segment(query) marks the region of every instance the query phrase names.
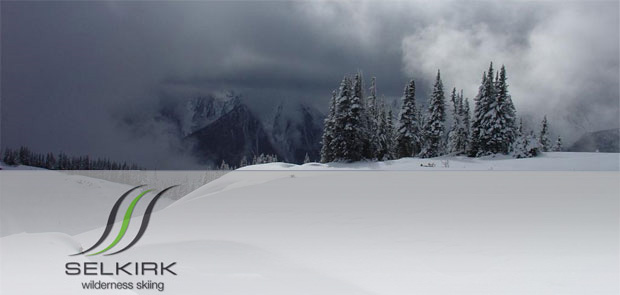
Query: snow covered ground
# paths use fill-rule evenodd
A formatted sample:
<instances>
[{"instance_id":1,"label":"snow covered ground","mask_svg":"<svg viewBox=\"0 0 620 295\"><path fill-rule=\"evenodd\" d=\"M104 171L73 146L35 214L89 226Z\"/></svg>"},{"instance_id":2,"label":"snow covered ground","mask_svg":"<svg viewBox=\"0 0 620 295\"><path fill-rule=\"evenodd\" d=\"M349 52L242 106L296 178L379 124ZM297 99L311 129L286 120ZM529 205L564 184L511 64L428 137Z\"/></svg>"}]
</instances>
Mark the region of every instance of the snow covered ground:
<instances>
[{"instance_id":1,"label":"snow covered ground","mask_svg":"<svg viewBox=\"0 0 620 295\"><path fill-rule=\"evenodd\" d=\"M40 232L63 232L69 234L76 234L100 226L104 223L109 210L91 210L95 208L104 208L109 206L131 186L80 176L70 176L59 172L40 169L25 170L0 171L0 236L4 237L8 235L23 232L33 233ZM86 207L91 209L87 215L77 213L76 210L87 210Z\"/></svg>"},{"instance_id":2,"label":"snow covered ground","mask_svg":"<svg viewBox=\"0 0 620 295\"><path fill-rule=\"evenodd\" d=\"M559 164L564 155L551 153L517 170L595 170L612 171L451 171L441 167L441 159L424 160L412 159L393 161L392 166L433 171L343 171L322 165L287 166L280 164L253 166L230 173L200 188L154 214L144 237L130 250L114 256L67 256L98 240L106 217L96 217L92 229L79 234L68 233L64 225L46 225L45 232L13 234L0 238L0 294L372 294L620 294L620 223L620 173L605 161L618 160L618 154L592 154L574 157L576 163ZM176 262L177 276L66 276L64 265L70 261L118 262L137 261ZM77 195L86 196L96 188L85 186L75 195L54 195L57 205L35 202L28 204L32 210L41 210L38 218L44 220L64 213L61 205L72 204L73 214L81 218L95 214L106 215L118 194L114 194L94 211L89 202L76 202ZM0 177L3 216L8 213L6 201L21 197L24 192L36 193L33 178L26 174L11 176L16 171L2 171ZM92 280L131 282L150 280L165 283L164 291L84 291L80 284ZM509 170L503 161L519 161L511 159L487 160L472 160L471 170ZM340 170L369 170L370 163L335 164ZM127 236L133 236L142 219L132 219ZM465 159L450 159L450 169L460 170L457 163L465 163ZM419 162L437 162L435 168L419 167ZM40 199L47 197L44 191L39 191ZM312 167L314 171L293 171Z\"/></svg>"},{"instance_id":3,"label":"snow covered ground","mask_svg":"<svg viewBox=\"0 0 620 295\"><path fill-rule=\"evenodd\" d=\"M239 170L403 170L410 171L458 170L463 171L480 170L523 171L620 171L620 153L590 153L568 152L548 152L534 158L515 159L509 156L500 155L477 158L471 158L464 156L439 157L430 159L414 158L405 158L391 161L377 162L333 163L324 164L318 163L310 163L299 165L284 163L271 163L244 167Z\"/></svg>"}]
</instances>

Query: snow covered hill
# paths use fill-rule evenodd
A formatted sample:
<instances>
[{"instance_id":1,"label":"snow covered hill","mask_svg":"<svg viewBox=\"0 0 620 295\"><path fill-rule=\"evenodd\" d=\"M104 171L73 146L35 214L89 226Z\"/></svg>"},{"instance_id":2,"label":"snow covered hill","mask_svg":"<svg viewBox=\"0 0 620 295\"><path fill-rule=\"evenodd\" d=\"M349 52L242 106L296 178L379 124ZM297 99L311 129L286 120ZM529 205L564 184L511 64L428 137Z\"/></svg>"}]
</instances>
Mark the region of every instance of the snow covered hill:
<instances>
[{"instance_id":1,"label":"snow covered hill","mask_svg":"<svg viewBox=\"0 0 620 295\"><path fill-rule=\"evenodd\" d=\"M490 294L619 294L619 237L620 175L618 171L451 171L440 168L441 159L429 159L438 165L425 171L351 171L369 169L368 164L339 165L340 170L322 166L303 165L285 169L284 164L268 164L232 172L198 189L153 215L147 232L132 249L114 256L67 256L96 241L103 229L99 228L75 235L48 233L10 235L0 239L2 264L0 290L1 294L84 294L80 283L91 279L124 282L150 280L165 283L165 292L130 290L137 294ZM91 276L78 278L64 275L64 263L69 261L92 261L106 264L129 261L176 262L177 276ZM587 159L575 158L566 167L585 167L611 170L615 166L603 164L619 156L611 154L591 154ZM555 154L548 154L536 161L569 162ZM141 220L133 218L126 236L134 235ZM392 164L419 167L417 159L406 159ZM520 161L509 159L472 161L471 170L482 162ZM57 204L67 204L73 197L56 195ZM28 177L14 179L16 187L28 185ZM296 168L321 167L322 171L292 171ZM53 216L60 212L52 206L44 215ZM257 168L273 170L278 165L285 171L251 171ZM77 203L75 210L93 209L88 205ZM466 159L450 159L453 168ZM528 170L548 166L533 163ZM34 280L45 283L46 290L40 284L28 284ZM40 204L32 203L32 209L41 210ZM32 245L46 245L44 252ZM595 161L601 165L580 166ZM64 232L59 225L54 231Z\"/></svg>"},{"instance_id":2,"label":"snow covered hill","mask_svg":"<svg viewBox=\"0 0 620 295\"><path fill-rule=\"evenodd\" d=\"M120 196L133 186L77 175L68 175L61 172L42 169L30 169L26 166L20 166L19 168L28 170L0 171L0 237L18 233L62 232L68 234L76 234L102 226L105 222L111 206ZM173 201L165 199L158 205L158 209L168 205ZM139 204L140 208L145 208L145 204ZM100 211L99 208L107 208Z\"/></svg>"}]
</instances>

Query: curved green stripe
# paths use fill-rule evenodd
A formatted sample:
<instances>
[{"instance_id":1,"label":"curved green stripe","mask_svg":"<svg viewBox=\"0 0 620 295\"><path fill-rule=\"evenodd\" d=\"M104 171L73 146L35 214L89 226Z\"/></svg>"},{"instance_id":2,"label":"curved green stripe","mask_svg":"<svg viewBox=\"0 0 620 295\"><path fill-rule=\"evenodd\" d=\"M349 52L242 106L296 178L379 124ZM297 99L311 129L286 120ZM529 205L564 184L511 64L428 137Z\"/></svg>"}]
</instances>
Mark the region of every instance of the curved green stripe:
<instances>
[{"instance_id":1,"label":"curved green stripe","mask_svg":"<svg viewBox=\"0 0 620 295\"><path fill-rule=\"evenodd\" d=\"M120 231L114 241L108 246L104 249L98 252L91 254L90 254L86 256L91 256L103 253L114 247L122 238L124 235L129 225L129 221L130 221L133 210L140 198L144 196L144 195L153 190L146 190L137 196L130 204L126 211L122 225Z\"/></svg>"}]
</instances>

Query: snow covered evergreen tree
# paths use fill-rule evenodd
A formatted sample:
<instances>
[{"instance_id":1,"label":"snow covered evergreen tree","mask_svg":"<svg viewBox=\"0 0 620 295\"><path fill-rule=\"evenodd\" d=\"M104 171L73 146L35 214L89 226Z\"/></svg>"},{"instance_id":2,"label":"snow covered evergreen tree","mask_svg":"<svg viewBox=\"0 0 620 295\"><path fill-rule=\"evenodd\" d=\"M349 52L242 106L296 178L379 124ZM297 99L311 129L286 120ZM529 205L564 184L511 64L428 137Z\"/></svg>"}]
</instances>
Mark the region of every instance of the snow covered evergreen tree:
<instances>
[{"instance_id":1,"label":"snow covered evergreen tree","mask_svg":"<svg viewBox=\"0 0 620 295\"><path fill-rule=\"evenodd\" d=\"M539 142L532 130L528 135L523 129L522 119L520 121L519 126L515 133L515 141L511 144L512 156L515 158L528 158L537 156L540 152L540 147Z\"/></svg>"},{"instance_id":2,"label":"snow covered evergreen tree","mask_svg":"<svg viewBox=\"0 0 620 295\"><path fill-rule=\"evenodd\" d=\"M306 163L310 163L311 161L309 157L308 153L306 153L304 159L303 163L306 164Z\"/></svg>"},{"instance_id":3,"label":"snow covered evergreen tree","mask_svg":"<svg viewBox=\"0 0 620 295\"><path fill-rule=\"evenodd\" d=\"M394 131L392 113L391 109L388 111L386 111L385 100L382 98L378 108L379 115L378 126L378 147L376 156L378 160L390 160L394 158L393 146L394 144Z\"/></svg>"},{"instance_id":4,"label":"snow covered evergreen tree","mask_svg":"<svg viewBox=\"0 0 620 295\"><path fill-rule=\"evenodd\" d=\"M259 164L263 164L268 163L278 162L278 160L277 155L273 154L268 154L266 155L261 153L259 156L254 155L252 162L253 165Z\"/></svg>"},{"instance_id":5,"label":"snow covered evergreen tree","mask_svg":"<svg viewBox=\"0 0 620 295\"><path fill-rule=\"evenodd\" d=\"M512 154L514 158L524 158L528 157L527 148L528 145L526 136L523 133L523 126L522 119L520 119L519 127L518 128L515 134L515 140L512 144L512 145L511 149L513 154Z\"/></svg>"},{"instance_id":6,"label":"snow covered evergreen tree","mask_svg":"<svg viewBox=\"0 0 620 295\"><path fill-rule=\"evenodd\" d=\"M367 99L367 106L366 110L368 118L368 125L367 127L369 135L370 147L370 151L366 158L373 158L380 159L380 156L378 155L380 147L380 140L381 134L379 129L380 119L381 121L379 107L377 103L376 90L376 79L374 76L371 80L371 85L369 89L370 93Z\"/></svg>"},{"instance_id":7,"label":"snow covered evergreen tree","mask_svg":"<svg viewBox=\"0 0 620 295\"><path fill-rule=\"evenodd\" d=\"M488 71L483 76L482 82L475 100L474 116L471 128L471 134L468 152L469 156L480 156L499 153L508 154L511 150L512 144L516 138L516 111L508 90L506 71L504 66L494 75L493 64L491 63Z\"/></svg>"},{"instance_id":8,"label":"snow covered evergreen tree","mask_svg":"<svg viewBox=\"0 0 620 295\"><path fill-rule=\"evenodd\" d=\"M555 144L553 148L553 151L556 152L561 152L563 150L562 141L560 136L558 136Z\"/></svg>"},{"instance_id":9,"label":"snow covered evergreen tree","mask_svg":"<svg viewBox=\"0 0 620 295\"><path fill-rule=\"evenodd\" d=\"M351 81L349 77L345 77L341 84L338 97L336 103L336 111L334 133L334 137L332 140L334 151L334 160L339 161L358 161L364 158L364 151L366 140L364 136L366 136L362 114L363 110L359 95L355 96ZM359 82L356 86L360 88Z\"/></svg>"},{"instance_id":10,"label":"snow covered evergreen tree","mask_svg":"<svg viewBox=\"0 0 620 295\"><path fill-rule=\"evenodd\" d=\"M510 151L510 146L515 139L516 127L516 112L510 95L508 92L508 87L505 66L502 65L496 84L496 96L494 121L490 122L492 133L492 137L494 140L491 152L508 154Z\"/></svg>"},{"instance_id":11,"label":"snow covered evergreen tree","mask_svg":"<svg viewBox=\"0 0 620 295\"><path fill-rule=\"evenodd\" d=\"M463 97L463 92L461 89L460 100L462 102L462 113L461 117L463 120L463 137L464 143L462 147L463 154L464 153L466 153L469 146L469 143L471 135L471 117L470 110L469 99Z\"/></svg>"},{"instance_id":12,"label":"snow covered evergreen tree","mask_svg":"<svg viewBox=\"0 0 620 295\"><path fill-rule=\"evenodd\" d=\"M470 142L470 148L468 154L471 156L482 156L495 153L499 148L499 138L497 136L501 127L497 122L497 111L496 86L494 80L494 75L493 66L491 62L488 72L484 75L478 94L475 99L474 118L472 125L472 136Z\"/></svg>"},{"instance_id":13,"label":"snow covered evergreen tree","mask_svg":"<svg viewBox=\"0 0 620 295\"><path fill-rule=\"evenodd\" d=\"M480 139L481 147L478 155L486 155L499 153L503 151L506 140L503 134L506 123L502 115L502 103L498 102L497 88L497 84L493 79L493 68L491 63L483 92L485 97L480 101L484 103L483 108L486 112L482 116L480 124L481 128Z\"/></svg>"},{"instance_id":14,"label":"snow covered evergreen tree","mask_svg":"<svg viewBox=\"0 0 620 295\"><path fill-rule=\"evenodd\" d=\"M401 109L398 128L396 132L395 148L396 158L412 157L418 154L421 149L421 131L418 118L418 111L416 107L415 94L415 83L412 79L406 86L404 92L403 101Z\"/></svg>"},{"instance_id":15,"label":"snow covered evergreen tree","mask_svg":"<svg viewBox=\"0 0 620 295\"><path fill-rule=\"evenodd\" d=\"M428 112L428 117L425 123L424 129L425 137L425 144L420 156L427 158L440 156L445 153L445 143L446 141L444 137L445 129L445 98L443 88L443 84L440 77L440 73L438 70L434 88L429 101Z\"/></svg>"},{"instance_id":16,"label":"snow covered evergreen tree","mask_svg":"<svg viewBox=\"0 0 620 295\"><path fill-rule=\"evenodd\" d=\"M535 157L539 155L541 151L542 148L536 137L534 133L534 131L530 131L530 132L527 138L527 144L528 144L526 149L528 152L529 157Z\"/></svg>"},{"instance_id":17,"label":"snow covered evergreen tree","mask_svg":"<svg viewBox=\"0 0 620 295\"><path fill-rule=\"evenodd\" d=\"M385 129L386 147L386 152L384 156L385 161L386 160L391 160L396 158L395 153L395 135L394 118L393 113L391 108L390 108L387 113L388 113L387 118L387 125Z\"/></svg>"},{"instance_id":18,"label":"snow covered evergreen tree","mask_svg":"<svg viewBox=\"0 0 620 295\"><path fill-rule=\"evenodd\" d=\"M362 148L362 157L357 160L364 159L374 159L375 147L372 142L373 138L371 130L371 117L368 111L367 105L363 89L363 79L362 75L359 71L354 77L353 82L353 89L352 106L354 106L351 111L354 111L353 116L357 116L359 119L355 129L354 129L361 142Z\"/></svg>"},{"instance_id":19,"label":"snow covered evergreen tree","mask_svg":"<svg viewBox=\"0 0 620 295\"><path fill-rule=\"evenodd\" d=\"M448 138L448 152L454 154L461 154L466 152L468 139L468 132L466 124L466 117L463 100L462 93L458 94L457 95L456 88L454 88L451 97L451 101L453 106L452 115L453 121L450 130Z\"/></svg>"},{"instance_id":20,"label":"snow covered evergreen tree","mask_svg":"<svg viewBox=\"0 0 620 295\"><path fill-rule=\"evenodd\" d=\"M6 148L4 153L3 162L8 165L12 166L20 164L18 162L18 160L17 153L11 149L10 148Z\"/></svg>"},{"instance_id":21,"label":"snow covered evergreen tree","mask_svg":"<svg viewBox=\"0 0 620 295\"><path fill-rule=\"evenodd\" d=\"M324 131L322 137L322 145L320 153L321 159L320 161L323 163L334 161L335 157L335 153L334 142L333 143L335 128L336 108L337 94L335 90L332 93L331 103L328 115L324 121Z\"/></svg>"},{"instance_id":22,"label":"snow covered evergreen tree","mask_svg":"<svg viewBox=\"0 0 620 295\"><path fill-rule=\"evenodd\" d=\"M386 131L387 127L387 117L385 108L385 104L382 99L378 105L377 112L378 110L377 130L376 135L377 133L378 144L376 154L376 158L379 160L383 160L385 155L386 155L387 149Z\"/></svg>"},{"instance_id":23,"label":"snow covered evergreen tree","mask_svg":"<svg viewBox=\"0 0 620 295\"><path fill-rule=\"evenodd\" d=\"M551 144L549 138L548 139L549 134L548 127L548 123L546 115L545 115L542 122L541 123L541 127L538 139L540 145L543 152L547 152L550 151Z\"/></svg>"},{"instance_id":24,"label":"snow covered evergreen tree","mask_svg":"<svg viewBox=\"0 0 620 295\"><path fill-rule=\"evenodd\" d=\"M483 109L486 107L486 102L482 102L486 99L485 87L487 79L487 75L485 71L482 76L482 81L479 87L478 93L474 100L474 106L473 121L471 122L470 133L470 137L468 151L468 155L471 157L476 157L481 149L481 142L482 126L481 126L484 113L488 110Z\"/></svg>"}]
</instances>

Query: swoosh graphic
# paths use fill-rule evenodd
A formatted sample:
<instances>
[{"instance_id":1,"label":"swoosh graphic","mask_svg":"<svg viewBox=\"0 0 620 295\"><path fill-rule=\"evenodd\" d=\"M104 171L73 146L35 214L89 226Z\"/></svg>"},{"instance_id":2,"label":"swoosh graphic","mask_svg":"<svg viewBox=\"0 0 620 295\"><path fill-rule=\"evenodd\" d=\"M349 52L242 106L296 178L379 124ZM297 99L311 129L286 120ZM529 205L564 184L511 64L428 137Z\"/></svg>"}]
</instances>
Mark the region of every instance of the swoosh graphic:
<instances>
[{"instance_id":1,"label":"swoosh graphic","mask_svg":"<svg viewBox=\"0 0 620 295\"><path fill-rule=\"evenodd\" d=\"M133 200L127 209L124 218L121 228L117 236L113 242L104 249L98 252L91 254L90 254L86 256L91 256L103 253L107 251L113 247L121 240L125 233L129 225L129 222L134 209L138 201L147 193L153 190L152 189L144 191Z\"/></svg>"},{"instance_id":2,"label":"swoosh graphic","mask_svg":"<svg viewBox=\"0 0 620 295\"><path fill-rule=\"evenodd\" d=\"M179 185L173 185L163 190L157 194L149 204L145 212L141 226L135 238L124 248L116 252L109 254L105 254L105 256L115 255L124 251L128 249L138 242L145 232L148 226L151 214L154 209L154 207L159 198L167 191Z\"/></svg>"},{"instance_id":3,"label":"swoosh graphic","mask_svg":"<svg viewBox=\"0 0 620 295\"><path fill-rule=\"evenodd\" d=\"M74 256L83 254L88 252L92 250L101 244L107 237L111 231L113 227L116 216L122 202L131 192L146 185L139 185L129 190L122 195L113 206L110 212L105 230L99 240L93 245L89 248L81 252L73 254L69 256Z\"/></svg>"}]
</instances>

